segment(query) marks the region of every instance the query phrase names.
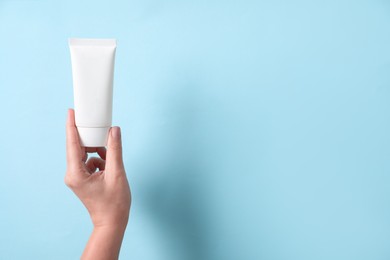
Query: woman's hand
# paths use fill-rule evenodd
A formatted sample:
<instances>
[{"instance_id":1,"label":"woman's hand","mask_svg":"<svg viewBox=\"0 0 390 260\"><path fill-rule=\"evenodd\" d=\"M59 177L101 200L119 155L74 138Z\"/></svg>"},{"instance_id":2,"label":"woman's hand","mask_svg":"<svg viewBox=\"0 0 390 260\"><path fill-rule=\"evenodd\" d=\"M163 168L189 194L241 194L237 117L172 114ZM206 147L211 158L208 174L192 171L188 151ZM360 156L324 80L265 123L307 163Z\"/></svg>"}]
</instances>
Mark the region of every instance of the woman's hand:
<instances>
[{"instance_id":1,"label":"woman's hand","mask_svg":"<svg viewBox=\"0 0 390 260\"><path fill-rule=\"evenodd\" d=\"M131 201L131 194L124 167L122 157L121 132L119 127L112 127L109 133L107 149L103 147L95 148L86 148L81 146L74 118L74 110L69 109L66 130L67 169L65 179L66 184L77 196L85 206L89 213L94 226L94 230L88 243L83 255L83 259L117 259L121 243L128 220ZM96 157L88 158L88 153L93 153L97 152L100 158Z\"/></svg>"}]
</instances>

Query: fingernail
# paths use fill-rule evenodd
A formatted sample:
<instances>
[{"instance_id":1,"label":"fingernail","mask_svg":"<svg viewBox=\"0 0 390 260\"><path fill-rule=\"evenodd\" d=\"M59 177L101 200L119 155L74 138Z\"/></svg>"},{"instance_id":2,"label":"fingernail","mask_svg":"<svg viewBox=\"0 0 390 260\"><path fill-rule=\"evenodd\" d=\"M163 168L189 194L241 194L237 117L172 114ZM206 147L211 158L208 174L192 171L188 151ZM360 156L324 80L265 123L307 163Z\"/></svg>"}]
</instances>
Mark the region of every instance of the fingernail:
<instances>
[{"instance_id":1,"label":"fingernail","mask_svg":"<svg viewBox=\"0 0 390 260\"><path fill-rule=\"evenodd\" d=\"M117 140L120 140L121 136L121 132L120 127L113 127L112 130L112 137Z\"/></svg>"}]
</instances>

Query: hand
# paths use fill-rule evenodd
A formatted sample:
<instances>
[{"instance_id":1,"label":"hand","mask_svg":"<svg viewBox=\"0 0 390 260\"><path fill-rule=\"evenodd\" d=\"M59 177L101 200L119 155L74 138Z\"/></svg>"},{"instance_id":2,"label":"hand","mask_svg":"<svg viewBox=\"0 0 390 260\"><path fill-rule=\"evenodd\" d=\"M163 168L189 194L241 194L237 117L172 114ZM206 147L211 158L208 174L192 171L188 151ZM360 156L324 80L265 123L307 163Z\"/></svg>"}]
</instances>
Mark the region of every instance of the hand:
<instances>
[{"instance_id":1,"label":"hand","mask_svg":"<svg viewBox=\"0 0 390 260\"><path fill-rule=\"evenodd\" d=\"M87 251L93 251L92 240L99 240L99 234L104 234L106 240L108 240L107 236L111 235L115 238L120 237L119 242L118 253L123 236L128 220L131 201L131 194L124 167L122 157L121 133L119 127L112 127L109 133L107 151L104 147L94 148L81 147L74 117L74 110L69 109L66 129L67 169L65 179L65 183L73 191L86 207L92 220L94 227L94 231L88 244L83 256L85 256ZM88 158L88 153L97 152L100 158L96 157ZM112 259L109 256L105 259ZM94 244L98 243L94 241Z\"/></svg>"}]
</instances>

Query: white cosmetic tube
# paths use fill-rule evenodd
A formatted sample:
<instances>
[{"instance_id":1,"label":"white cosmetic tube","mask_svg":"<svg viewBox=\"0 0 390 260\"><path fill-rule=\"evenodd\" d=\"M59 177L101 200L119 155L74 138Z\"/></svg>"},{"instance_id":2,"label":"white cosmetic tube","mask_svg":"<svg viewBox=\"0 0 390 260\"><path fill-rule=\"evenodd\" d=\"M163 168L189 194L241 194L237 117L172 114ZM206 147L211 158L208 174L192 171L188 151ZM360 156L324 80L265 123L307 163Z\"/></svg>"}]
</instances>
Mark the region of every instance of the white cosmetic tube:
<instances>
[{"instance_id":1,"label":"white cosmetic tube","mask_svg":"<svg viewBox=\"0 0 390 260\"><path fill-rule=\"evenodd\" d=\"M71 56L73 80L75 119L82 147L102 147L107 145L108 135L112 122L113 77L116 47L116 39L78 39L74 38L69 40L69 44Z\"/></svg>"}]
</instances>

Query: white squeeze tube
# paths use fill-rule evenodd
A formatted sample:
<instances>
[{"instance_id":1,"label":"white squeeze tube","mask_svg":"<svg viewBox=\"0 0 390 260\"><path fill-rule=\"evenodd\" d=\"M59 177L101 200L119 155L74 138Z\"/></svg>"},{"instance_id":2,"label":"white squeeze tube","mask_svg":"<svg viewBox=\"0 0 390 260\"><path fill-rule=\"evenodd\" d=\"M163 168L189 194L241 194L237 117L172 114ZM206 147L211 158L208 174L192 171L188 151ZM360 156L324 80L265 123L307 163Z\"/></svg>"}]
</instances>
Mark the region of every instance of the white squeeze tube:
<instances>
[{"instance_id":1,"label":"white squeeze tube","mask_svg":"<svg viewBox=\"0 0 390 260\"><path fill-rule=\"evenodd\" d=\"M108 134L112 123L113 76L115 59L116 43L116 39L86 39L70 38L69 43L71 57L73 80L75 119L82 147L102 147L107 145Z\"/></svg>"}]
</instances>

